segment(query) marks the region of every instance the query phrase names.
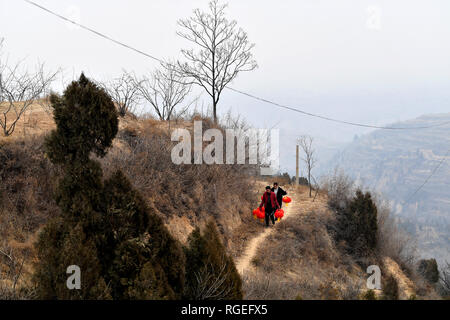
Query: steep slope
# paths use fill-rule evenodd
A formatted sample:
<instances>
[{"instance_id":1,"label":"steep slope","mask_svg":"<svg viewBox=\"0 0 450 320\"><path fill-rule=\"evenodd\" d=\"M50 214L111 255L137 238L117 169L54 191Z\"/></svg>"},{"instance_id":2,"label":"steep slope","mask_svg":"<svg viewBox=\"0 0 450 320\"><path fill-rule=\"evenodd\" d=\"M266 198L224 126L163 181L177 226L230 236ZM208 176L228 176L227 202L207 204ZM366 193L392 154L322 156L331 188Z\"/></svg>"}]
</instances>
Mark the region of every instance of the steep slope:
<instances>
[{"instance_id":1,"label":"steep slope","mask_svg":"<svg viewBox=\"0 0 450 320\"><path fill-rule=\"evenodd\" d=\"M397 283L399 298L404 300L416 295L421 299L440 299L430 287L425 290L408 276L404 272L396 261L387 256L371 257L359 260L345 253L340 243L336 243L329 229L330 225L336 223L334 214L327 205L328 197L322 190L315 199L309 197L307 187L292 187L288 189L293 201L287 209L287 215L281 222L277 222L274 227L262 229L246 241L246 245L240 254L235 259L237 267L244 281L245 299L361 299L367 290L366 281L369 276L366 272L366 267L373 264L379 265L381 269L382 282L392 274ZM379 298L383 298L383 292L377 290L376 294ZM256 220L252 224L259 224Z\"/></svg>"},{"instance_id":2,"label":"steep slope","mask_svg":"<svg viewBox=\"0 0 450 320\"><path fill-rule=\"evenodd\" d=\"M193 229L198 226L202 227L210 220L215 220L227 249L234 247L231 235L247 218L247 213L251 209L249 200L255 197L251 190L252 180L242 166L186 165L176 165L171 160L171 149L173 144L168 133L168 123L151 119L141 119L128 115L120 120L119 131L107 156L99 160L102 166L105 179L120 167L132 183L134 188L142 194L151 210L161 217L171 233L182 243L186 243L187 238ZM30 113L18 123L17 130L11 137L0 137L0 297L15 297L20 288L30 288L30 277L36 257L34 243L42 227L52 218L59 215L60 211L54 200L54 191L61 175L60 168L51 164L43 147L44 137L54 126L52 115L37 105L30 109ZM171 124L172 129L176 126L192 129L192 119ZM32 298L33 291L19 294L23 298ZM204 119L204 128L212 122ZM243 189L238 194L229 191ZM14 279L18 279L17 286L13 286Z\"/></svg>"},{"instance_id":3,"label":"steep slope","mask_svg":"<svg viewBox=\"0 0 450 320\"><path fill-rule=\"evenodd\" d=\"M447 124L426 129L412 130L378 130L356 139L335 156L327 167L332 168L338 166L362 184L383 194L392 201L393 206L404 227L417 237L420 253L425 257L435 257L440 262L450 259L450 166L448 162L450 154L446 154L450 148L450 113L446 114L428 115L412 120L396 124L393 126L410 127L431 126L442 123ZM442 160L442 165L419 192L413 194L437 167Z\"/></svg>"},{"instance_id":4,"label":"steep slope","mask_svg":"<svg viewBox=\"0 0 450 320\"><path fill-rule=\"evenodd\" d=\"M265 230L248 242L248 247L237 260L238 269L244 280L244 290L248 299L293 299L297 298L310 299L340 299L349 297L334 291L336 286L334 282L341 275L345 274L345 283L338 283L342 292L355 291L352 298L357 298L360 285L356 279L361 279L364 275L361 269L353 262L347 262L343 256L339 253L326 229L326 224L331 217L331 213L327 208L327 196L322 192L315 198L309 198L307 187L301 187L293 187L288 190L293 200L287 209L288 215L280 222L276 223L275 227Z\"/></svg>"},{"instance_id":5,"label":"steep slope","mask_svg":"<svg viewBox=\"0 0 450 320\"><path fill-rule=\"evenodd\" d=\"M120 131L107 157L101 161L106 177L117 167L122 168L135 186L145 197L152 209L163 218L170 232L183 243L195 226L202 225L210 219L215 219L227 249L234 257L243 279L247 298L276 299L293 299L299 295L303 298L345 299L358 297L367 275L351 258L339 251L339 244L335 243L327 229L327 224L333 223L333 214L327 207L327 195L321 191L315 199L309 198L306 187L285 186L293 201L286 209L286 217L268 230L251 216L251 209L255 207L265 186L274 181L263 181L247 176L236 168L225 166L194 166L180 167L172 164L167 147L167 123L149 119L143 120L127 117L120 120ZM53 191L57 181L58 171L46 158L42 147L43 135L54 126L51 115L37 108L28 120L21 122L15 135L0 139L0 234L0 296L13 287L13 280L18 278L17 291L30 285L29 280L35 258L33 244L40 229L49 219L60 213L53 200ZM6 293L10 297L32 298L33 291ZM178 126L190 128L190 122L179 122ZM403 277L399 267L392 269Z\"/></svg>"}]
</instances>

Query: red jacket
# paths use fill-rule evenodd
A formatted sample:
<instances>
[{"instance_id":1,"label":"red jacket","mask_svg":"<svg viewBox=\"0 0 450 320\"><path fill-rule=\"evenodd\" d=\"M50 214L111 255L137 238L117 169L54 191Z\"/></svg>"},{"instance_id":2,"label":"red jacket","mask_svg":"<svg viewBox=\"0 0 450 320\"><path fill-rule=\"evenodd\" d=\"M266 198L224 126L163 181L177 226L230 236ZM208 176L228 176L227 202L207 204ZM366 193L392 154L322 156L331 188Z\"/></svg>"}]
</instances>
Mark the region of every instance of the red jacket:
<instances>
[{"instance_id":1,"label":"red jacket","mask_svg":"<svg viewBox=\"0 0 450 320\"><path fill-rule=\"evenodd\" d=\"M280 207L277 201L277 199L275 193L271 191L270 194L270 199L272 206L273 209L278 208ZM260 205L259 208L262 208L263 204L265 208L267 207L266 203L268 203L269 199L268 193L266 192L264 192L262 200Z\"/></svg>"}]
</instances>

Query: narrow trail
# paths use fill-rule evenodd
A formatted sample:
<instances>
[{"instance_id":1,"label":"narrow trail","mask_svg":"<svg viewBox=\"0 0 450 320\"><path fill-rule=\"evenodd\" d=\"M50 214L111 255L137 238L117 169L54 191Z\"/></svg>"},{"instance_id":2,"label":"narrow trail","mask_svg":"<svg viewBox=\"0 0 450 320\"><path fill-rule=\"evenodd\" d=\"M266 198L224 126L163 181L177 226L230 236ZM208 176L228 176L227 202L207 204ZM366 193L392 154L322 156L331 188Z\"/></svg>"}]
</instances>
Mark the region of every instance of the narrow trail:
<instances>
[{"instance_id":1,"label":"narrow trail","mask_svg":"<svg viewBox=\"0 0 450 320\"><path fill-rule=\"evenodd\" d=\"M253 258L256 256L259 245L273 232L277 231L277 221L274 226L270 221L270 226L249 241L241 256L236 261L236 267L241 276L245 273L249 272L253 272L255 268L252 263ZM288 194L292 199L292 201L288 206L282 205L285 212L283 220L291 219L294 216L301 215L305 215L316 208L320 207L320 202L312 202L312 198L309 198L307 192L302 192L294 190L287 190Z\"/></svg>"}]
</instances>

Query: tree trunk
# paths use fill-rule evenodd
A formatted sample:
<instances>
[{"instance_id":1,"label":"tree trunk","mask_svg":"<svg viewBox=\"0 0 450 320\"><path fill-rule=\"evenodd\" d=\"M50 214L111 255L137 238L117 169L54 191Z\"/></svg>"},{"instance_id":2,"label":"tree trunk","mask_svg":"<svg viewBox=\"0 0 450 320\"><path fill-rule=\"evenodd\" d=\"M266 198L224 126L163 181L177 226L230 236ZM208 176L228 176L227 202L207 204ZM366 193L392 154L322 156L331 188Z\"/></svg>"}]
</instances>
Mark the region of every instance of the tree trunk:
<instances>
[{"instance_id":1,"label":"tree trunk","mask_svg":"<svg viewBox=\"0 0 450 320\"><path fill-rule=\"evenodd\" d=\"M310 169L308 172L308 176L309 192L309 197L313 196L312 195L312 191L311 178Z\"/></svg>"},{"instance_id":2,"label":"tree trunk","mask_svg":"<svg viewBox=\"0 0 450 320\"><path fill-rule=\"evenodd\" d=\"M217 118L216 109L217 103L215 102L213 102L213 116L214 124L217 124Z\"/></svg>"}]
</instances>

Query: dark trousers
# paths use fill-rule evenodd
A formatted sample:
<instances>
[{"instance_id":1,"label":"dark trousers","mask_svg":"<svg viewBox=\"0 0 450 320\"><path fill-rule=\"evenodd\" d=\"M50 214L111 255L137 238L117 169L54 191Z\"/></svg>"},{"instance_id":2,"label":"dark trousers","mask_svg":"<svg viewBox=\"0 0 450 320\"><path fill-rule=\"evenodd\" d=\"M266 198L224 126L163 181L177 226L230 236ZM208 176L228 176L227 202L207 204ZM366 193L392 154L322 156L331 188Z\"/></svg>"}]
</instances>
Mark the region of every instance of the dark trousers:
<instances>
[{"instance_id":1,"label":"dark trousers","mask_svg":"<svg viewBox=\"0 0 450 320\"><path fill-rule=\"evenodd\" d=\"M274 214L275 210L270 208L266 208L265 213L265 218L266 226L269 226L269 219L271 220L274 225L275 223L275 219Z\"/></svg>"}]
</instances>

